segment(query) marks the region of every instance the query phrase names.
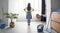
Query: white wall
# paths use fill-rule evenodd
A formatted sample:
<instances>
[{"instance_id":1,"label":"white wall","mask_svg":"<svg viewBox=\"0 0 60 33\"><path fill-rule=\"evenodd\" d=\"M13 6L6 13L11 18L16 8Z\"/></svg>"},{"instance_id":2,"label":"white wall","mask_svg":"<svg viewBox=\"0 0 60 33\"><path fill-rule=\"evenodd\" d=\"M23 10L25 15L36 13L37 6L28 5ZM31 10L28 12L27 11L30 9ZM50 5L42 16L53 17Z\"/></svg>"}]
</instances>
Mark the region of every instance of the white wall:
<instances>
[{"instance_id":1,"label":"white wall","mask_svg":"<svg viewBox=\"0 0 60 33\"><path fill-rule=\"evenodd\" d=\"M54 10L54 12L58 10L56 9L60 9L60 0L51 0L51 7L53 12Z\"/></svg>"},{"instance_id":2,"label":"white wall","mask_svg":"<svg viewBox=\"0 0 60 33\"><path fill-rule=\"evenodd\" d=\"M0 19L2 19L2 13L1 4L1 0L0 1Z\"/></svg>"},{"instance_id":3,"label":"white wall","mask_svg":"<svg viewBox=\"0 0 60 33\"><path fill-rule=\"evenodd\" d=\"M0 13L3 13L1 14L2 18L2 23L8 24L8 20L5 16L5 15L3 14L8 12L8 0L0 0L1 1L0 4L1 2L0 6L1 4L0 8L1 12Z\"/></svg>"}]
</instances>

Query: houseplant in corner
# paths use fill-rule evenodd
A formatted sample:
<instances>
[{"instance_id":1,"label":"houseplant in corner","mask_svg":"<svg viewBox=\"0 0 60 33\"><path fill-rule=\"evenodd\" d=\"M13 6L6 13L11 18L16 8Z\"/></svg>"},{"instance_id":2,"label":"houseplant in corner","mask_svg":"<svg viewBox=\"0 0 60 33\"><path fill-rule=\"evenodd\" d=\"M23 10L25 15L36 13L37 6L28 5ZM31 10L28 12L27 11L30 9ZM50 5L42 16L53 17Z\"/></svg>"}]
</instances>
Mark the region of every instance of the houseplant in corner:
<instances>
[{"instance_id":1,"label":"houseplant in corner","mask_svg":"<svg viewBox=\"0 0 60 33\"><path fill-rule=\"evenodd\" d=\"M13 28L14 28L15 24L14 25L13 19L19 18L18 17L17 18L18 14L12 13L6 13L6 18L10 18L11 22L10 23L10 27Z\"/></svg>"}]
</instances>

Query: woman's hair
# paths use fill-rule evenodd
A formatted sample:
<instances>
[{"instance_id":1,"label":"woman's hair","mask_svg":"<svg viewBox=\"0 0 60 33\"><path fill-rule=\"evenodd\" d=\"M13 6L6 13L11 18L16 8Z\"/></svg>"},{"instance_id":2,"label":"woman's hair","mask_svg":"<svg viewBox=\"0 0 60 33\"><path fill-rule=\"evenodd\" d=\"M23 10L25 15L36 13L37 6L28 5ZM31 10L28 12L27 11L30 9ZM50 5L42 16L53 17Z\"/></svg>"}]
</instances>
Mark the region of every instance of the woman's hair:
<instances>
[{"instance_id":1,"label":"woman's hair","mask_svg":"<svg viewBox=\"0 0 60 33\"><path fill-rule=\"evenodd\" d=\"M31 6L29 2L28 4L27 9L29 12L31 10Z\"/></svg>"}]
</instances>

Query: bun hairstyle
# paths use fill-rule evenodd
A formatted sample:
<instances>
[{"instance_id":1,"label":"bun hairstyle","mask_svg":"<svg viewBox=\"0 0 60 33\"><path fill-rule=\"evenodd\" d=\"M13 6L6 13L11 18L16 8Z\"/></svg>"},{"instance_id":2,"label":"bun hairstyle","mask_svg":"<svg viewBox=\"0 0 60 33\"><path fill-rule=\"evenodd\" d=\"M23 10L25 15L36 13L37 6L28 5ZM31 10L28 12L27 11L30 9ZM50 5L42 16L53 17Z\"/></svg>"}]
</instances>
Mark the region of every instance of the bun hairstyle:
<instances>
[{"instance_id":1,"label":"bun hairstyle","mask_svg":"<svg viewBox=\"0 0 60 33\"><path fill-rule=\"evenodd\" d=\"M30 3L28 3L27 10L30 11L31 11L31 7Z\"/></svg>"}]
</instances>

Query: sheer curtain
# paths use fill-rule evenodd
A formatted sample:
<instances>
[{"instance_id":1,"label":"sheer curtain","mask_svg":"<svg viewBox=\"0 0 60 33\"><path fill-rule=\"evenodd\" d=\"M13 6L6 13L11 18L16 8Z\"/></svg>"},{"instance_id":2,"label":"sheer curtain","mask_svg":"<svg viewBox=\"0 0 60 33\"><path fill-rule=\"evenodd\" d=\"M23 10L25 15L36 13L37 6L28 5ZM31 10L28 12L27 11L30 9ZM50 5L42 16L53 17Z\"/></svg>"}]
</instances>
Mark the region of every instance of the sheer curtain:
<instances>
[{"instance_id":1,"label":"sheer curtain","mask_svg":"<svg viewBox=\"0 0 60 33\"><path fill-rule=\"evenodd\" d=\"M19 0L18 5L18 10L20 14L19 14L21 18L19 19L25 20L26 18L24 17L26 17L25 13L23 9L27 7L28 3L30 3L32 8L34 8L34 11L32 13L32 21L35 21L36 17L36 15L37 13L41 15L41 5L42 7L41 2L42 4L41 0ZM23 17L25 18L22 18Z\"/></svg>"},{"instance_id":2,"label":"sheer curtain","mask_svg":"<svg viewBox=\"0 0 60 33\"><path fill-rule=\"evenodd\" d=\"M22 21L26 20L26 13L24 12L24 8L26 8L29 2L31 5L31 6L34 10L32 13L32 18L33 16L32 20L35 20L36 19L36 15L37 13L41 15L41 12L42 0L9 0L9 13L12 13L10 12L14 13L18 13L19 14L18 18L20 19L18 20L24 20Z\"/></svg>"}]
</instances>

